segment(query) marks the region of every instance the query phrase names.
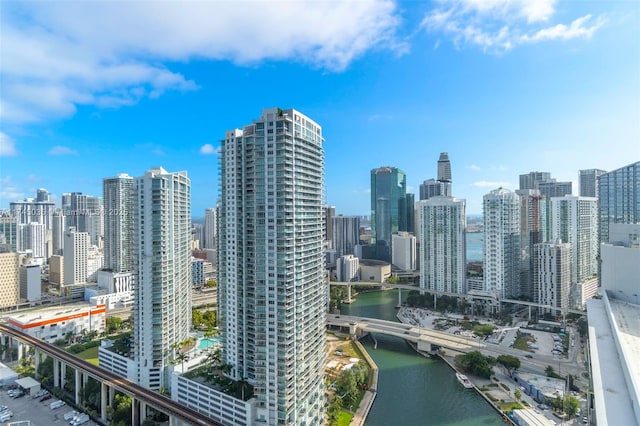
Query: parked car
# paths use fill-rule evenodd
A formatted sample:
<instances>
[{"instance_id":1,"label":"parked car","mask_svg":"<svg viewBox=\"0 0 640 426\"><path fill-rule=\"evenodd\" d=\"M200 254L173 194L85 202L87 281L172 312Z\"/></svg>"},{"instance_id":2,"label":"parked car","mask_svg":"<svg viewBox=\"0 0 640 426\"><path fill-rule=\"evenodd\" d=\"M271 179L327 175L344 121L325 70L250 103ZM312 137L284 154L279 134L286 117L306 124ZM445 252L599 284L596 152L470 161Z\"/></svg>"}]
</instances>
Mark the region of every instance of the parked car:
<instances>
[{"instance_id":1,"label":"parked car","mask_svg":"<svg viewBox=\"0 0 640 426\"><path fill-rule=\"evenodd\" d=\"M40 402L43 402L52 398L52 395L51 394L48 394L44 395L44 396L40 398Z\"/></svg>"},{"instance_id":2,"label":"parked car","mask_svg":"<svg viewBox=\"0 0 640 426\"><path fill-rule=\"evenodd\" d=\"M86 414L82 414L78 416L77 416L69 423L73 426L77 426L82 425L86 423L90 420L90 417Z\"/></svg>"},{"instance_id":3,"label":"parked car","mask_svg":"<svg viewBox=\"0 0 640 426\"><path fill-rule=\"evenodd\" d=\"M0 415L0 422L5 422L9 420L13 417L13 413L12 412L7 410L1 414Z\"/></svg>"},{"instance_id":4,"label":"parked car","mask_svg":"<svg viewBox=\"0 0 640 426\"><path fill-rule=\"evenodd\" d=\"M65 402L61 400L57 400L59 401L55 401L51 403L50 404L50 409L53 410L61 407L65 405Z\"/></svg>"},{"instance_id":5,"label":"parked car","mask_svg":"<svg viewBox=\"0 0 640 426\"><path fill-rule=\"evenodd\" d=\"M66 413L63 417L65 421L69 421L74 419L78 414L78 412L74 410Z\"/></svg>"}]
</instances>

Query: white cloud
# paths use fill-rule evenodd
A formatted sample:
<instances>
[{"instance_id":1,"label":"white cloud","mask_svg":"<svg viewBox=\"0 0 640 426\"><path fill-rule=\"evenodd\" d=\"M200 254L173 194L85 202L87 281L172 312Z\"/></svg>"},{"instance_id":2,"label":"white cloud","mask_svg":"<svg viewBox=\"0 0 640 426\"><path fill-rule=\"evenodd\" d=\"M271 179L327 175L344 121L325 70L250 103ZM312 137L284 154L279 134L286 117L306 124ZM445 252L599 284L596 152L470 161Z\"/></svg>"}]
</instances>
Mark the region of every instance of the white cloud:
<instances>
[{"instance_id":1,"label":"white cloud","mask_svg":"<svg viewBox=\"0 0 640 426\"><path fill-rule=\"evenodd\" d=\"M467 170L468 169L475 171L480 171L481 169L480 167L474 164L470 164L472 165L467 166Z\"/></svg>"},{"instance_id":2,"label":"white cloud","mask_svg":"<svg viewBox=\"0 0 640 426\"><path fill-rule=\"evenodd\" d=\"M0 177L0 205L5 205L7 201L14 201L22 199L25 197L25 193L19 189L10 176L6 176L4 177Z\"/></svg>"},{"instance_id":3,"label":"white cloud","mask_svg":"<svg viewBox=\"0 0 640 426\"><path fill-rule=\"evenodd\" d=\"M499 53L508 51L521 44L555 40L567 40L577 38L590 39L596 31L604 25L606 19L599 17L593 20L591 14L577 18L568 26L560 23L553 26L543 26L554 17L557 0L460 0L456 1L440 0L437 4L424 18L420 26L430 32L449 35L457 49L466 44L479 46L486 52Z\"/></svg>"},{"instance_id":4,"label":"white cloud","mask_svg":"<svg viewBox=\"0 0 640 426\"><path fill-rule=\"evenodd\" d=\"M388 49L401 54L407 50L406 43L397 39L396 30L401 23L393 0L344 2L230 2L13 2L4 4L0 25L3 42L3 58L0 71L3 82L2 118L14 122L26 122L73 115L78 105L95 105L106 109L134 104L144 97L155 98L170 90L186 91L197 89L197 83L171 68L170 63L193 60L228 60L238 64L252 64L266 60L291 60L334 71L342 70L369 49Z\"/></svg>"},{"instance_id":5,"label":"white cloud","mask_svg":"<svg viewBox=\"0 0 640 426\"><path fill-rule=\"evenodd\" d=\"M216 154L217 152L213 145L211 144L204 144L200 149L200 153L204 155L209 155Z\"/></svg>"},{"instance_id":6,"label":"white cloud","mask_svg":"<svg viewBox=\"0 0 640 426\"><path fill-rule=\"evenodd\" d=\"M514 186L509 182L493 181L476 181L470 185L475 187L482 188L493 188L493 189L501 187L506 188L510 188Z\"/></svg>"},{"instance_id":7,"label":"white cloud","mask_svg":"<svg viewBox=\"0 0 640 426\"><path fill-rule=\"evenodd\" d=\"M14 156L18 154L18 153L15 147L15 143L10 136L0 131L0 156Z\"/></svg>"},{"instance_id":8,"label":"white cloud","mask_svg":"<svg viewBox=\"0 0 640 426\"><path fill-rule=\"evenodd\" d=\"M59 146L55 146L49 150L48 154L51 155L77 155L78 153L77 151L65 146L63 146L57 145Z\"/></svg>"}]
</instances>

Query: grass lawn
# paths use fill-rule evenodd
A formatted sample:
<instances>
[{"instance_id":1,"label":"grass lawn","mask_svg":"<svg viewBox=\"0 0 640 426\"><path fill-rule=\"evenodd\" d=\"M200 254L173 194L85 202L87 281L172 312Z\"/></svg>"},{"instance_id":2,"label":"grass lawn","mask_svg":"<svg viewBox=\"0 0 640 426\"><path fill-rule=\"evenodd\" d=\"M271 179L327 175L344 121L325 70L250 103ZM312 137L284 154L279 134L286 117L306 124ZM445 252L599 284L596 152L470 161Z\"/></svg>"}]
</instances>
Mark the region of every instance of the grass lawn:
<instances>
[{"instance_id":1,"label":"grass lawn","mask_svg":"<svg viewBox=\"0 0 640 426\"><path fill-rule=\"evenodd\" d=\"M527 345L527 344L530 340L525 337L521 336L518 336L513 346L516 350L517 349L523 350L529 352L533 352Z\"/></svg>"},{"instance_id":2,"label":"grass lawn","mask_svg":"<svg viewBox=\"0 0 640 426\"><path fill-rule=\"evenodd\" d=\"M353 414L348 412L344 410L341 410L339 414L337 425L340 426L349 426L350 423L354 416Z\"/></svg>"},{"instance_id":3,"label":"grass lawn","mask_svg":"<svg viewBox=\"0 0 640 426\"><path fill-rule=\"evenodd\" d=\"M96 346L76 354L76 356L85 360L95 365L98 365L98 350L99 348L100 347Z\"/></svg>"}]
</instances>

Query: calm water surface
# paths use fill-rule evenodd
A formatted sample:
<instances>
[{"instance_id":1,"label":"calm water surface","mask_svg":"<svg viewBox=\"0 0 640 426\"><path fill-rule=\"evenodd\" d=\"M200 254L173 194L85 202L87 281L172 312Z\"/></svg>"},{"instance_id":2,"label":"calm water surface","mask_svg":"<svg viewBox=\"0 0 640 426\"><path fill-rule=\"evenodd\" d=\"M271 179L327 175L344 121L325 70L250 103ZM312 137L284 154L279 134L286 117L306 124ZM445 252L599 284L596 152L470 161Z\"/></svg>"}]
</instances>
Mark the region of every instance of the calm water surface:
<instances>
[{"instance_id":1,"label":"calm water surface","mask_svg":"<svg viewBox=\"0 0 640 426\"><path fill-rule=\"evenodd\" d=\"M377 396L365 424L369 426L414 425L481 425L493 426L503 425L501 418L475 391L466 390L460 385L451 369L444 363L423 357L415 353L403 339L374 334L378 344L376 350L371 339L366 338L361 341L380 369ZM397 290L359 294L354 304L342 306L342 313L352 315L392 320L396 320ZM407 297L405 292L402 299Z\"/></svg>"}]
</instances>

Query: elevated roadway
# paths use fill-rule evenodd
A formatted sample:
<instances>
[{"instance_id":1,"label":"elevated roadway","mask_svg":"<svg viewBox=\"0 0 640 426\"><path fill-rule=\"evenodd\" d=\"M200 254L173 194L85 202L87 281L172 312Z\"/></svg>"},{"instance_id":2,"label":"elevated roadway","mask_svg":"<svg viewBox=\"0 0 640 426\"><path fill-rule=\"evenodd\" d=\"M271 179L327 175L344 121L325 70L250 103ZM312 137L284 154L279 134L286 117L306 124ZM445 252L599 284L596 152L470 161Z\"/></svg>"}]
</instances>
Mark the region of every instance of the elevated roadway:
<instances>
[{"instance_id":1,"label":"elevated roadway","mask_svg":"<svg viewBox=\"0 0 640 426\"><path fill-rule=\"evenodd\" d=\"M416 285L406 284L376 283L378 282L352 282L330 281L330 285L344 286L348 287L350 300L351 287L355 286L360 287L375 287L388 289L411 290L415 290L437 295L438 296L446 296L460 298L478 298L484 300L488 299L486 295L461 294L457 293L438 291L423 289ZM565 309L547 305L514 299L496 299L495 302L500 304L505 303L523 305L522 306L543 308L556 311L562 313L571 313L586 316L586 312L572 309Z\"/></svg>"},{"instance_id":2,"label":"elevated roadway","mask_svg":"<svg viewBox=\"0 0 640 426\"><path fill-rule=\"evenodd\" d=\"M147 389L129 380L125 379L98 366L94 365L42 340L35 338L0 323L0 332L28 345L68 365L77 370L89 375L103 384L119 391L174 418L192 425L223 425L188 407L182 405L161 394Z\"/></svg>"},{"instance_id":3,"label":"elevated roadway","mask_svg":"<svg viewBox=\"0 0 640 426\"><path fill-rule=\"evenodd\" d=\"M350 333L355 334L359 330L364 332L379 333L402 338L418 344L418 349L430 351L431 345L460 352L467 352L480 349L486 346L482 343L478 342L471 338L466 338L439 331L428 329L413 325L390 321L372 318L367 318L352 316L327 314L327 325L346 327L350 328Z\"/></svg>"}]
</instances>

